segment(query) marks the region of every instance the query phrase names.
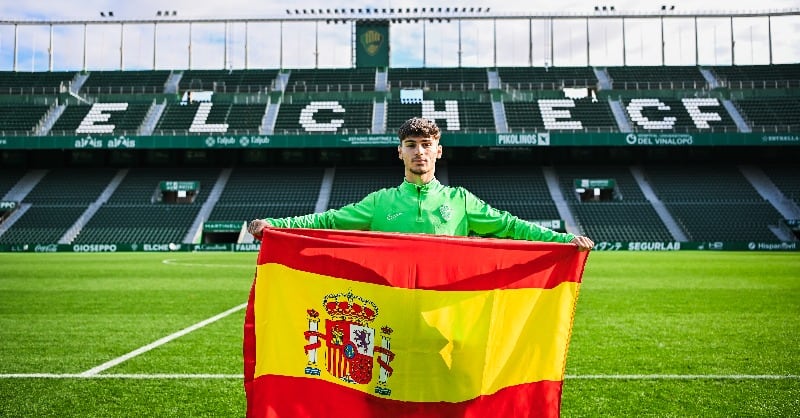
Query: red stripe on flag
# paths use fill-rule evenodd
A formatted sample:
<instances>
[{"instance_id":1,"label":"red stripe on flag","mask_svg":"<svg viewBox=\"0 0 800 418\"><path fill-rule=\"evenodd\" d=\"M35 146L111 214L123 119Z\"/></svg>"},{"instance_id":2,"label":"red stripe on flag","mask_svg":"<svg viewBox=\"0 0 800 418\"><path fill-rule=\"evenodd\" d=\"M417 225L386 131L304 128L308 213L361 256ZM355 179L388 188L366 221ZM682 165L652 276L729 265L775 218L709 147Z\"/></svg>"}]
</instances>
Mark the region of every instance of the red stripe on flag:
<instances>
[{"instance_id":1,"label":"red stripe on flag","mask_svg":"<svg viewBox=\"0 0 800 418\"><path fill-rule=\"evenodd\" d=\"M442 291L536 288L551 289L564 282L580 282L589 251L579 252L574 244L534 242L505 239L471 238L415 234L383 233L360 231L335 231L327 230L266 228L263 239L269 246L259 253L258 264L275 263L299 270L338 278L402 288L437 290ZM399 267L409 263L391 263L399 257L413 257L413 268ZM487 263L485 254L489 249L503 255L500 259Z\"/></svg>"},{"instance_id":2,"label":"red stripe on flag","mask_svg":"<svg viewBox=\"0 0 800 418\"><path fill-rule=\"evenodd\" d=\"M542 381L505 388L491 395L482 396L468 401L455 403L443 402L406 402L382 398L321 380L271 375L264 375L254 380L252 388L262 394L248 405L247 418L267 418L387 417L396 418L450 417L476 418L497 417L536 418L559 417L562 381Z\"/></svg>"},{"instance_id":3,"label":"red stripe on flag","mask_svg":"<svg viewBox=\"0 0 800 418\"><path fill-rule=\"evenodd\" d=\"M255 374L256 356L255 322L254 307L256 281L254 280L248 299L248 304L245 313L243 345L244 369L244 385L246 397L249 400L258 398L255 391L253 382ZM248 400L247 411L247 416L255 416L250 414L251 404Z\"/></svg>"}]
</instances>

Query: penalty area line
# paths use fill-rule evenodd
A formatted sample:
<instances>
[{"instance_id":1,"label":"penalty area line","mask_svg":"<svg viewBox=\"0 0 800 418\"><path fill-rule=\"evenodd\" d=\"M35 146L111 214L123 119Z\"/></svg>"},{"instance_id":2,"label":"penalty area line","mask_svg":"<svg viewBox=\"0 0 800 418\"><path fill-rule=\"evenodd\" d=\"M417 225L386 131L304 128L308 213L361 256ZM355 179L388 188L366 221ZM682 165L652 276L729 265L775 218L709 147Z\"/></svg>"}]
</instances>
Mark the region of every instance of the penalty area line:
<instances>
[{"instance_id":1,"label":"penalty area line","mask_svg":"<svg viewBox=\"0 0 800 418\"><path fill-rule=\"evenodd\" d=\"M124 355L97 366L84 372L79 374L80 377L91 377L97 375L102 372L132 358L172 341L178 338L223 318L231 314L246 308L247 304L244 303L212 317L197 323L186 328L130 352Z\"/></svg>"}]
</instances>

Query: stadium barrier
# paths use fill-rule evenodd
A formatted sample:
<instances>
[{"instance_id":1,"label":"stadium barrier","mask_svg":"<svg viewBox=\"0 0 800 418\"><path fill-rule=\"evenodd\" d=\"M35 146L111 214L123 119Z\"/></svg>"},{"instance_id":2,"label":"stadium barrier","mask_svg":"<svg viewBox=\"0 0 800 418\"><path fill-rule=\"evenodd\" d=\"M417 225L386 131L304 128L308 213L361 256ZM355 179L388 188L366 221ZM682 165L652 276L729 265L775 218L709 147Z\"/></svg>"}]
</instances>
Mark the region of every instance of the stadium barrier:
<instances>
[{"instance_id":1,"label":"stadium barrier","mask_svg":"<svg viewBox=\"0 0 800 418\"><path fill-rule=\"evenodd\" d=\"M0 149L19 149L30 150L53 149L229 149L268 148L331 148L388 147L397 146L397 137L393 135L346 135L324 134L302 135L221 135L212 133L208 135L142 136L132 136L101 134L78 136L58 136L26 137L0 136ZM447 146L466 147L486 146L499 147L582 146L654 147L659 146L684 147L701 146L800 146L800 134L794 133L778 134L756 133L681 133L677 132L645 133L585 133L581 131L569 132L495 133L457 133L446 130Z\"/></svg>"},{"instance_id":2,"label":"stadium barrier","mask_svg":"<svg viewBox=\"0 0 800 418\"><path fill-rule=\"evenodd\" d=\"M86 253L115 252L258 252L260 244L256 243L131 243L105 244L57 244L53 243L45 244L0 244L0 252L48 253L63 252L81 252ZM597 242L593 251L682 251L686 250L697 251L796 251L800 250L797 242L720 242L707 242L691 241L687 242L673 241L602 241Z\"/></svg>"}]
</instances>

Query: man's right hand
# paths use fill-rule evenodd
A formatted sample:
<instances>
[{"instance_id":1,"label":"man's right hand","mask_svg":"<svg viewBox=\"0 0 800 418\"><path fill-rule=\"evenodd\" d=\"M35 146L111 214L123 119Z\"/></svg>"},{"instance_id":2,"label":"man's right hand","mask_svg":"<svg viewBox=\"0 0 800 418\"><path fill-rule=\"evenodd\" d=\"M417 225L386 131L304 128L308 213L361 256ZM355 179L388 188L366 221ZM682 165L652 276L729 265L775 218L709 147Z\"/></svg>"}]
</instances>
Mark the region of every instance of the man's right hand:
<instances>
[{"instance_id":1,"label":"man's right hand","mask_svg":"<svg viewBox=\"0 0 800 418\"><path fill-rule=\"evenodd\" d=\"M271 226L269 222L265 220L261 219L255 219L250 222L247 229L250 234L256 238L260 240L262 236L262 232L264 228Z\"/></svg>"}]
</instances>

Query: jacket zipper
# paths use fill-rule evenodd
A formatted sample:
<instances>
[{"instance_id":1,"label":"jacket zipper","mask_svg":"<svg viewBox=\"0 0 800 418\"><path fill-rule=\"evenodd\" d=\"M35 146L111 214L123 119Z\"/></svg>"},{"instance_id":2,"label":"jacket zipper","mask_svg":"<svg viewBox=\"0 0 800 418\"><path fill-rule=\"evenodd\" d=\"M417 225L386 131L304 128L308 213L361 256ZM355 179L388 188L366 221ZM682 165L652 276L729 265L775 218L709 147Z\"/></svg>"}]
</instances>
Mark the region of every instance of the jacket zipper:
<instances>
[{"instance_id":1,"label":"jacket zipper","mask_svg":"<svg viewBox=\"0 0 800 418\"><path fill-rule=\"evenodd\" d=\"M417 222L423 222L422 213L421 199L421 195L422 187L420 186L416 186L418 194L418 211Z\"/></svg>"}]
</instances>

